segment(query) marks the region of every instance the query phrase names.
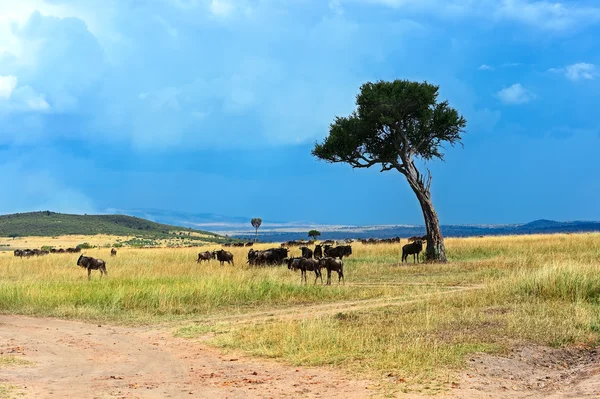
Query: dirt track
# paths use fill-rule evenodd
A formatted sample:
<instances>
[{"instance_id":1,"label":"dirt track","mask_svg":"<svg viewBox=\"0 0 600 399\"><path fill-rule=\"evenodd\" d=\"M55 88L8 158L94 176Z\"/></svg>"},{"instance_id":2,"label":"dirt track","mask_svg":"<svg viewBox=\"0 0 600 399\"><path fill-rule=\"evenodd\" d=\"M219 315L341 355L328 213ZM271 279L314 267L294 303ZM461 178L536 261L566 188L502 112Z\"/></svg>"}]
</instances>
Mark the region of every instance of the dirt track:
<instances>
[{"instance_id":1,"label":"dirt track","mask_svg":"<svg viewBox=\"0 0 600 399\"><path fill-rule=\"evenodd\" d=\"M369 382L352 380L333 370L287 367L274 362L222 355L219 351L189 340L174 338L170 330L99 326L79 322L12 316L0 316L0 353L13 354L36 363L32 366L4 368L0 373L0 385L14 386L14 395L22 393L24 398L169 398L195 397L208 398L243 398L254 397L267 398L294 397L361 398L370 396Z\"/></svg>"},{"instance_id":2,"label":"dirt track","mask_svg":"<svg viewBox=\"0 0 600 399\"><path fill-rule=\"evenodd\" d=\"M10 386L9 397L42 398L272 398L355 398L382 397L375 382L355 379L333 369L293 367L270 361L235 355L225 355L201 342L173 337L173 327L126 328L52 319L20 316L0 316L0 355L12 355L34 363L30 366L0 368L0 388ZM508 357L474 356L460 383L441 397L473 399L478 398L600 398L600 352L585 350L551 350L547 348L521 348ZM332 314L340 311L359 310L416 302L430 296L481 288L475 287L450 287L448 291L419 295L408 300L404 297L350 301L297 308L215 318L233 324L279 319L283 320ZM425 396L398 394L400 398L421 398Z\"/></svg>"}]
</instances>

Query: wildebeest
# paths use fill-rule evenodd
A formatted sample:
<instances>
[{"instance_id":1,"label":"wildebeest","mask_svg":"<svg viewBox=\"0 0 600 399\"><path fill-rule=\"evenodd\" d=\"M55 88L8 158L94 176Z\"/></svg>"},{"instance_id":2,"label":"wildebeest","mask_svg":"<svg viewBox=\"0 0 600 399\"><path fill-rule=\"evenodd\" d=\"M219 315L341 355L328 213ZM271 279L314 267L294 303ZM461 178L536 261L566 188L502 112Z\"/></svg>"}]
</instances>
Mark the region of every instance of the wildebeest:
<instances>
[{"instance_id":1,"label":"wildebeest","mask_svg":"<svg viewBox=\"0 0 600 399\"><path fill-rule=\"evenodd\" d=\"M197 262L200 263L203 261L205 261L209 262L213 257L212 253L208 251L206 251L198 254L198 257Z\"/></svg>"},{"instance_id":2,"label":"wildebeest","mask_svg":"<svg viewBox=\"0 0 600 399\"><path fill-rule=\"evenodd\" d=\"M340 260L345 256L350 256L352 253L352 249L350 245L340 246L339 246L332 248L331 246L327 245L324 248L324 255L327 257L339 258Z\"/></svg>"},{"instance_id":3,"label":"wildebeest","mask_svg":"<svg viewBox=\"0 0 600 399\"><path fill-rule=\"evenodd\" d=\"M314 255L315 259L319 259L319 258L323 257L323 254L321 245L316 245L314 251Z\"/></svg>"},{"instance_id":4,"label":"wildebeest","mask_svg":"<svg viewBox=\"0 0 600 399\"><path fill-rule=\"evenodd\" d=\"M308 259L312 259L313 255L313 251L310 249L306 247L302 247L300 248L302 252L302 257Z\"/></svg>"},{"instance_id":5,"label":"wildebeest","mask_svg":"<svg viewBox=\"0 0 600 399\"><path fill-rule=\"evenodd\" d=\"M252 247L254 243L252 242L248 242L244 245L247 247Z\"/></svg>"},{"instance_id":6,"label":"wildebeest","mask_svg":"<svg viewBox=\"0 0 600 399\"><path fill-rule=\"evenodd\" d=\"M77 261L77 265L83 268L86 268L88 272L88 280L92 279L91 278L91 270L99 270L101 274L101 279L103 274L107 276L106 264L105 266L105 261L91 257L87 257L82 254Z\"/></svg>"},{"instance_id":7,"label":"wildebeest","mask_svg":"<svg viewBox=\"0 0 600 399\"><path fill-rule=\"evenodd\" d=\"M251 265L262 265L267 264L269 265L282 264L288 255L288 250L285 248L272 248L262 251L258 251L251 249L248 254L248 263Z\"/></svg>"},{"instance_id":8,"label":"wildebeest","mask_svg":"<svg viewBox=\"0 0 600 399\"><path fill-rule=\"evenodd\" d=\"M342 279L345 285L345 281L343 271L343 264L342 260L340 260L330 257L326 257L319 259L319 266L327 269L327 285L331 285L331 272L335 270L338 274L338 285Z\"/></svg>"},{"instance_id":9,"label":"wildebeest","mask_svg":"<svg viewBox=\"0 0 600 399\"><path fill-rule=\"evenodd\" d=\"M68 253L77 253L81 251L80 247L76 247L74 248L67 248L66 251Z\"/></svg>"},{"instance_id":10,"label":"wildebeest","mask_svg":"<svg viewBox=\"0 0 600 399\"><path fill-rule=\"evenodd\" d=\"M33 251L29 249L26 249L22 251L22 256L29 257L30 257L35 255L34 251Z\"/></svg>"},{"instance_id":11,"label":"wildebeest","mask_svg":"<svg viewBox=\"0 0 600 399\"><path fill-rule=\"evenodd\" d=\"M288 269L293 270L297 269L301 270L301 281L307 282L306 271L315 271L315 279L314 284L316 284L317 279L320 278L323 283L319 262L313 259L299 258L292 258L287 259Z\"/></svg>"},{"instance_id":12,"label":"wildebeest","mask_svg":"<svg viewBox=\"0 0 600 399\"><path fill-rule=\"evenodd\" d=\"M15 249L17 250L14 250L14 256L17 257L22 257L23 255L23 251L19 249Z\"/></svg>"},{"instance_id":13,"label":"wildebeest","mask_svg":"<svg viewBox=\"0 0 600 399\"><path fill-rule=\"evenodd\" d=\"M111 251L111 256L116 256L117 254L117 252L115 248L112 248Z\"/></svg>"},{"instance_id":14,"label":"wildebeest","mask_svg":"<svg viewBox=\"0 0 600 399\"><path fill-rule=\"evenodd\" d=\"M402 249L402 262L407 261L407 259L408 255L413 254L413 258L417 264L418 260L419 254L422 251L423 247L423 242L419 239L412 243L404 245ZM415 257L416 254L416 259Z\"/></svg>"},{"instance_id":15,"label":"wildebeest","mask_svg":"<svg viewBox=\"0 0 600 399\"><path fill-rule=\"evenodd\" d=\"M220 250L216 250L212 252L212 255L213 259L218 259L222 267L223 266L225 261L229 264L234 265L234 257L232 253L228 251L222 249Z\"/></svg>"}]
</instances>

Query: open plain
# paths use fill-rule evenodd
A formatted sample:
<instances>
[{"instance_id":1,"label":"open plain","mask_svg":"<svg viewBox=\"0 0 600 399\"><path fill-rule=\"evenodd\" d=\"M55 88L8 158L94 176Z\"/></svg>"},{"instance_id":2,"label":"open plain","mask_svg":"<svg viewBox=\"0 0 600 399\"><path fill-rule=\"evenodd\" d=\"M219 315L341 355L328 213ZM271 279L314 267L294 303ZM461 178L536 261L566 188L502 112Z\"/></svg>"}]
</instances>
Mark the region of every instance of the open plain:
<instances>
[{"instance_id":1,"label":"open plain","mask_svg":"<svg viewBox=\"0 0 600 399\"><path fill-rule=\"evenodd\" d=\"M210 397L414 397L436 395L443 397L597 397L600 392L600 361L596 347L600 330L600 233L446 239L449 264L400 263L403 240L400 244L352 245L353 254L344 260L345 284L339 284L334 273L332 286L314 284L309 272L308 285L301 284L299 272L289 271L285 265L252 267L245 263L249 248L228 248L234 255L235 266L196 262L198 252L220 248L217 244L201 248L119 248L117 256L111 257L109 248L86 249L83 254L105 259L109 276L101 279L96 270L88 282L86 271L75 265L79 254L55 254L21 259L6 251L0 253L0 397L94 397L101 398ZM253 248L263 249L280 244L257 244ZM291 255L300 256L300 250L293 246Z\"/></svg>"}]
</instances>

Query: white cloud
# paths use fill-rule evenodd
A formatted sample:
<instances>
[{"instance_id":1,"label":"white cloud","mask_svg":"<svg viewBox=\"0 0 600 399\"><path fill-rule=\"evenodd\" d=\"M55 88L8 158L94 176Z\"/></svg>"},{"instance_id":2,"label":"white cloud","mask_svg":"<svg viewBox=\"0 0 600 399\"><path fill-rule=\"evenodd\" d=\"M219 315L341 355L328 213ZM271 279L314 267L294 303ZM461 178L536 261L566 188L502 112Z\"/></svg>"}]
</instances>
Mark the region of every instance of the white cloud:
<instances>
[{"instance_id":1,"label":"white cloud","mask_svg":"<svg viewBox=\"0 0 600 399\"><path fill-rule=\"evenodd\" d=\"M483 65L480 65L478 69L482 71L493 70L494 68L486 64L481 64Z\"/></svg>"},{"instance_id":2,"label":"white cloud","mask_svg":"<svg viewBox=\"0 0 600 399\"><path fill-rule=\"evenodd\" d=\"M460 17L474 17L497 21L512 21L544 30L553 31L567 31L600 22L600 7L582 5L578 2L564 2L540 0L342 0L346 2L354 2L372 4L376 4L409 11L428 12L445 17L453 18Z\"/></svg>"},{"instance_id":3,"label":"white cloud","mask_svg":"<svg viewBox=\"0 0 600 399\"><path fill-rule=\"evenodd\" d=\"M223 0L211 0L210 9L212 14L218 17L227 17L233 13L235 9L234 5L233 5L227 1Z\"/></svg>"},{"instance_id":4,"label":"white cloud","mask_svg":"<svg viewBox=\"0 0 600 399\"><path fill-rule=\"evenodd\" d=\"M0 76L0 101L0 111L9 112L18 111L16 112L31 111L46 111L50 109L50 106L46 100L44 95L38 93L31 87L27 85L23 86L18 86L18 77L10 75L8 76Z\"/></svg>"},{"instance_id":5,"label":"white cloud","mask_svg":"<svg viewBox=\"0 0 600 399\"><path fill-rule=\"evenodd\" d=\"M498 98L505 104L518 105L527 103L531 101L535 98L535 94L525 88L521 84L517 83L509 87L504 88L497 93Z\"/></svg>"},{"instance_id":6,"label":"white cloud","mask_svg":"<svg viewBox=\"0 0 600 399\"><path fill-rule=\"evenodd\" d=\"M329 0L328 4L329 8L334 14L338 15L342 15L344 14L344 10L340 0Z\"/></svg>"},{"instance_id":7,"label":"white cloud","mask_svg":"<svg viewBox=\"0 0 600 399\"><path fill-rule=\"evenodd\" d=\"M585 63L578 63L570 65L565 68L565 75L569 80L576 81L581 79L592 80L598 75L597 67L593 64Z\"/></svg>"},{"instance_id":8,"label":"white cloud","mask_svg":"<svg viewBox=\"0 0 600 399\"><path fill-rule=\"evenodd\" d=\"M572 81L585 80L592 80L599 76L600 74L597 67L593 64L587 63L575 63L567 66L563 68L552 68L548 69L549 72L556 73L564 74L566 78Z\"/></svg>"},{"instance_id":9,"label":"white cloud","mask_svg":"<svg viewBox=\"0 0 600 399\"><path fill-rule=\"evenodd\" d=\"M0 98L3 98L8 99L17 85L17 77L10 75L8 76L0 76Z\"/></svg>"}]
</instances>

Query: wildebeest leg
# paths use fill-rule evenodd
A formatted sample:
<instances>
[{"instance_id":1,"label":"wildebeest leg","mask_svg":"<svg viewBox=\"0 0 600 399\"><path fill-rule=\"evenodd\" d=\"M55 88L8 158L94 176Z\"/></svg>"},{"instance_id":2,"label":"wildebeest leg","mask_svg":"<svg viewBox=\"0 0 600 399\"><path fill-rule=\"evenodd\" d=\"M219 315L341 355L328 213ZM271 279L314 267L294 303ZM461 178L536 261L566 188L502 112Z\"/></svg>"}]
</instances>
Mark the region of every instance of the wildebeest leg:
<instances>
[{"instance_id":1,"label":"wildebeest leg","mask_svg":"<svg viewBox=\"0 0 600 399\"><path fill-rule=\"evenodd\" d=\"M343 272L342 270L338 270L338 284L341 282L339 281L343 281L344 286L345 285L345 281L344 277Z\"/></svg>"},{"instance_id":2,"label":"wildebeest leg","mask_svg":"<svg viewBox=\"0 0 600 399\"><path fill-rule=\"evenodd\" d=\"M326 285L330 285L331 283L331 269L328 268L327 271L327 281Z\"/></svg>"},{"instance_id":3,"label":"wildebeest leg","mask_svg":"<svg viewBox=\"0 0 600 399\"><path fill-rule=\"evenodd\" d=\"M91 269L89 268L87 269L88 273L88 280L92 279L91 278Z\"/></svg>"}]
</instances>

